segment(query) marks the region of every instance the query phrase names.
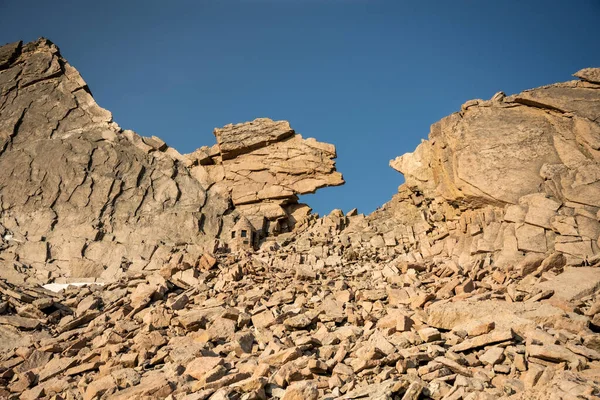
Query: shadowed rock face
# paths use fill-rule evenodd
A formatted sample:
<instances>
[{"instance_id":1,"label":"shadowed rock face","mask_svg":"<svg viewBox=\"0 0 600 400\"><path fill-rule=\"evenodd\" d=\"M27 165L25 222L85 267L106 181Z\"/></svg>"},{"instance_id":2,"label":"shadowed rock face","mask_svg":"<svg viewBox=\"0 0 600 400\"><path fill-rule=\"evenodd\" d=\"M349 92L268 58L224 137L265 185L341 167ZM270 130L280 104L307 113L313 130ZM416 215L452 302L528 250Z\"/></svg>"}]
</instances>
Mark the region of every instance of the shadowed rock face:
<instances>
[{"instance_id":1,"label":"shadowed rock face","mask_svg":"<svg viewBox=\"0 0 600 400\"><path fill-rule=\"evenodd\" d=\"M0 47L0 203L0 223L9 239L3 241L15 255L7 258L35 266L40 277L57 276L115 278L128 269L149 271L159 268L180 250L196 260L207 246L212 248L214 239L233 225L237 212L231 212L234 206L253 206L252 214L256 216L265 201L270 220L288 220L297 207L297 194L309 193L320 187L344 183L334 166L335 148L295 134L286 121L275 122L265 119L215 130L219 152L208 159L208 164L220 164L217 177L201 158L202 150L183 156L156 137L142 137L131 131L123 131L112 119L112 114L97 105L79 73L62 58L57 47L45 38L25 45L19 42ZM276 216L268 207L272 205L277 207ZM213 173L214 180L203 179Z\"/></svg>"},{"instance_id":2,"label":"shadowed rock face","mask_svg":"<svg viewBox=\"0 0 600 400\"><path fill-rule=\"evenodd\" d=\"M190 174L176 154L159 140L141 137L130 131L122 131L112 120L111 113L97 106L80 74L61 57L56 46L45 39L22 46L19 42L3 47L0 56L0 206L0 221L20 245L15 250L21 260L56 272L69 274L81 263L86 264L82 276L115 276L122 267L121 263L133 263L133 267L140 269L162 265L166 254L161 255L160 246L186 243L203 244L220 233L221 217L228 207L227 201L212 198Z\"/></svg>"}]
</instances>

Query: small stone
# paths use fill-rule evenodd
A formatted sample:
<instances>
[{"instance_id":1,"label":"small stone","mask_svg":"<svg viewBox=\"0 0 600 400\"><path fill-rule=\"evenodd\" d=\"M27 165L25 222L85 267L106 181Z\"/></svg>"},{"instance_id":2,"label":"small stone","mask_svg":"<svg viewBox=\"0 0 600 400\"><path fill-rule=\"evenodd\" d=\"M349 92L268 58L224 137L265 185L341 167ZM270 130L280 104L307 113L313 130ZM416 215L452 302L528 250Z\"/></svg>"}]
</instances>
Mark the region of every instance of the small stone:
<instances>
[{"instance_id":1,"label":"small stone","mask_svg":"<svg viewBox=\"0 0 600 400\"><path fill-rule=\"evenodd\" d=\"M189 300L188 296L185 293L179 296L170 298L167 302L167 306L173 310L180 310L184 308L188 304Z\"/></svg>"},{"instance_id":2,"label":"small stone","mask_svg":"<svg viewBox=\"0 0 600 400\"><path fill-rule=\"evenodd\" d=\"M305 265L301 265L296 268L296 273L295 278L298 280L312 280L316 279L316 275L315 271L313 271L311 267Z\"/></svg>"},{"instance_id":3,"label":"small stone","mask_svg":"<svg viewBox=\"0 0 600 400\"><path fill-rule=\"evenodd\" d=\"M189 375L198 380L202 380L208 372L218 366L222 366L224 362L222 358L218 357L198 357L188 364L186 367L185 373Z\"/></svg>"},{"instance_id":4,"label":"small stone","mask_svg":"<svg viewBox=\"0 0 600 400\"><path fill-rule=\"evenodd\" d=\"M258 314L252 316L252 322L255 328L265 328L269 326L275 322L275 318L270 310L266 310Z\"/></svg>"},{"instance_id":5,"label":"small stone","mask_svg":"<svg viewBox=\"0 0 600 400\"><path fill-rule=\"evenodd\" d=\"M287 319L283 322L287 329L303 329L307 327L312 324L313 320L305 313L292 317Z\"/></svg>"},{"instance_id":6,"label":"small stone","mask_svg":"<svg viewBox=\"0 0 600 400\"><path fill-rule=\"evenodd\" d=\"M501 362L504 360L504 349L500 347L493 347L489 349L483 354L478 359L485 365L492 365L492 366Z\"/></svg>"},{"instance_id":7,"label":"small stone","mask_svg":"<svg viewBox=\"0 0 600 400\"><path fill-rule=\"evenodd\" d=\"M428 343L431 342L441 340L441 333L436 329L435 328L427 327L428 328L419 329L418 334L424 342Z\"/></svg>"},{"instance_id":8,"label":"small stone","mask_svg":"<svg viewBox=\"0 0 600 400\"><path fill-rule=\"evenodd\" d=\"M199 268L206 271L211 269L215 267L217 263L217 259L213 256L207 253L204 253L201 257L199 261Z\"/></svg>"},{"instance_id":9,"label":"small stone","mask_svg":"<svg viewBox=\"0 0 600 400\"><path fill-rule=\"evenodd\" d=\"M127 353L122 355L120 361L123 367L128 368L133 368L137 366L138 354L139 353L132 352L131 353Z\"/></svg>"}]
</instances>

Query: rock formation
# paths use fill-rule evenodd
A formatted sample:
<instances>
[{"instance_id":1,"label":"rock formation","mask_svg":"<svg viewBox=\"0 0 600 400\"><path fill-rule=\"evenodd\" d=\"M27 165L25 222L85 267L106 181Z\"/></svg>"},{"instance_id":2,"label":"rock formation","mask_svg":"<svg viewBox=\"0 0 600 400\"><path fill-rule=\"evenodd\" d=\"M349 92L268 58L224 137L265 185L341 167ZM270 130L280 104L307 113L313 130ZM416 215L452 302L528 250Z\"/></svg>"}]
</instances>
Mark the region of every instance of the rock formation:
<instances>
[{"instance_id":1,"label":"rock formation","mask_svg":"<svg viewBox=\"0 0 600 400\"><path fill-rule=\"evenodd\" d=\"M44 40L22 46L20 42L0 48L0 398L12 399L284 399L401 399L405 400L584 399L600 398L600 266L599 235L600 68L579 70L580 81L551 85L508 97L500 92L489 101L475 100L433 126L429 138L414 151L391 162L407 179L393 199L369 216L336 210L320 219L297 201L297 195L344 182L335 170L333 146L299 137L285 121L258 120L214 130L217 144L183 156L157 138L145 138L119 128L107 112L96 105L80 75L61 58L54 44Z\"/></svg>"},{"instance_id":2,"label":"rock formation","mask_svg":"<svg viewBox=\"0 0 600 400\"><path fill-rule=\"evenodd\" d=\"M390 166L404 174L406 181L392 201L369 218L373 221L385 221L388 227L378 226L384 235L406 245L408 261L435 257L450 258L462 265L488 257L496 266L505 267L518 264L527 254L541 258L555 251L564 254L570 262L587 262L600 252L600 124L600 84L592 82L598 69L586 69L575 74L585 80L550 85L510 96L498 93L489 101L475 100L465 103L460 111L433 125L428 140L420 144L415 151L391 161Z\"/></svg>"},{"instance_id":3,"label":"rock formation","mask_svg":"<svg viewBox=\"0 0 600 400\"><path fill-rule=\"evenodd\" d=\"M265 233L276 233L292 229L295 221L305 217L311 212L308 206L298 204L297 194L314 193L316 189L327 186L336 186L344 183L342 176L335 168L336 151L333 145L318 142L312 138L304 139L293 131L287 121L273 121L265 117L246 123L226 126L214 131L218 143L211 148L204 147L187 156L195 165L191 170L193 175L207 188L214 188L217 192L230 199L237 210L251 220L256 229Z\"/></svg>"},{"instance_id":4,"label":"rock formation","mask_svg":"<svg viewBox=\"0 0 600 400\"><path fill-rule=\"evenodd\" d=\"M63 276L74 278L98 278L102 281L115 279L127 270L150 271L158 269L172 257L175 249L184 252L190 260L198 259L222 235L226 238L239 210L261 225L258 229L285 230L308 213L309 208L298 205L296 194L310 193L320 187L344 183L334 166L335 148L295 134L287 122L264 119L215 130L219 144L208 155L201 149L185 157L156 137L148 138L123 130L113 122L111 114L96 104L89 89L77 71L61 57L57 47L44 39L23 46L20 42L2 47L0 53L0 200L0 222L3 247L11 246L5 253L1 277L18 279L29 265L33 267L32 274L42 281ZM263 214L273 225L263 227Z\"/></svg>"}]
</instances>

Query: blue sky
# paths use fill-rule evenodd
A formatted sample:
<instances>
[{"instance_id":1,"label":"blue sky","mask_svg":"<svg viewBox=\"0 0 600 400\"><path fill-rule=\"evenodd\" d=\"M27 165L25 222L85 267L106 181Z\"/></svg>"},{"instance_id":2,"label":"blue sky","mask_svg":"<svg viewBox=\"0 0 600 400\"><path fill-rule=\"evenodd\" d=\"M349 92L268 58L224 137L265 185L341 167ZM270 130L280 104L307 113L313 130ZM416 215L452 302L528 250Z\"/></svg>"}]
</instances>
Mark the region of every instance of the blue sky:
<instances>
[{"instance_id":1,"label":"blue sky","mask_svg":"<svg viewBox=\"0 0 600 400\"><path fill-rule=\"evenodd\" d=\"M472 98L488 99L500 89L508 94L545 84L572 79L571 74L583 67L600 66L600 0L551 1L529 0L478 1L324 0L114 1L54 1L0 0L0 42L31 41L43 35L58 44L64 57L80 71L100 105L112 111L116 122L145 136L157 135L184 154L214 142L212 128L262 117L289 120L293 128L300 134L337 145L339 170L345 175L346 186L318 190L317 194L302 197L321 215L335 208L369 213L390 199L404 179L387 165L390 159L410 151L428 135L430 124L459 109L461 104Z\"/></svg>"}]
</instances>

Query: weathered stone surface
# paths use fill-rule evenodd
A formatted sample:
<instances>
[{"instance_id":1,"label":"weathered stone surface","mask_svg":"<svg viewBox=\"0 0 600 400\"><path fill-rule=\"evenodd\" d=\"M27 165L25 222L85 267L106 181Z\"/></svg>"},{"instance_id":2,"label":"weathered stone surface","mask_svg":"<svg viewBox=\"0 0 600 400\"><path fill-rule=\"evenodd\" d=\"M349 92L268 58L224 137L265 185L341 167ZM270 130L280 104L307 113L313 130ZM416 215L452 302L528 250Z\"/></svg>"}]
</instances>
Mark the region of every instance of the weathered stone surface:
<instances>
[{"instance_id":1,"label":"weathered stone surface","mask_svg":"<svg viewBox=\"0 0 600 400\"><path fill-rule=\"evenodd\" d=\"M253 121L215 129L218 152L213 154L210 165L197 165L192 170L203 184L230 198L237 209L249 218L257 229L265 234L269 232L286 231L292 228L296 221L297 195L312 193L319 188L327 186L336 186L344 183L342 176L335 168L336 151L333 145L318 142L312 138L304 139L293 131L287 121L273 121L267 118L260 118ZM274 225L264 226L264 217Z\"/></svg>"},{"instance_id":2,"label":"weathered stone surface","mask_svg":"<svg viewBox=\"0 0 600 400\"><path fill-rule=\"evenodd\" d=\"M600 68L585 68L576 72L574 75L575 76L586 81L598 84L600 84Z\"/></svg>"},{"instance_id":3,"label":"weathered stone surface","mask_svg":"<svg viewBox=\"0 0 600 400\"><path fill-rule=\"evenodd\" d=\"M547 344L542 346L535 345L531 345L527 346L527 349L529 356L539 358L553 362L572 362L577 363L581 359L575 354L569 350L561 346L555 345Z\"/></svg>"},{"instance_id":4,"label":"weathered stone surface","mask_svg":"<svg viewBox=\"0 0 600 400\"><path fill-rule=\"evenodd\" d=\"M214 131L222 158L226 160L233 158L241 154L247 153L258 148L265 147L272 143L278 142L294 135L294 132L287 121L279 121L275 122L266 118L262 118L254 121L242 124L229 124L222 128L216 128Z\"/></svg>"},{"instance_id":5,"label":"weathered stone surface","mask_svg":"<svg viewBox=\"0 0 600 400\"><path fill-rule=\"evenodd\" d=\"M563 314L562 310L546 304L541 308L539 304L531 303L508 303L503 301L488 300L479 302L459 301L453 303L435 304L428 309L429 316L427 321L429 325L442 329L457 330L467 328L474 320L479 324L493 322L496 329L513 329L521 331Z\"/></svg>"},{"instance_id":6,"label":"weathered stone surface","mask_svg":"<svg viewBox=\"0 0 600 400\"><path fill-rule=\"evenodd\" d=\"M317 387L314 383L310 382L301 382L292 384L286 391L282 399L283 400L317 400L319 396L318 397L318 392Z\"/></svg>"},{"instance_id":7,"label":"weathered stone surface","mask_svg":"<svg viewBox=\"0 0 600 400\"><path fill-rule=\"evenodd\" d=\"M219 357L199 357L187 365L185 372L191 376L198 380L202 380L207 373L214 368L223 364L223 359Z\"/></svg>"},{"instance_id":8,"label":"weathered stone surface","mask_svg":"<svg viewBox=\"0 0 600 400\"><path fill-rule=\"evenodd\" d=\"M567 263L581 263L598 253L600 249L596 243L599 229L595 215L600 207L600 127L598 123L600 87L594 79L600 69L594 68L580 71L577 75L588 82L568 82L545 86L507 97L502 94L488 101L474 100L466 103L459 112L445 118L431 127L429 140L421 143L413 153L406 154L390 162L391 166L404 174L406 181L393 200L369 217L369 222L381 225L378 230L393 229L392 221L414 231L406 236L405 244L415 245L413 256L427 259L436 255L456 256L463 260L478 254L493 254L499 266L506 267L519 261L524 253L533 252L544 254L557 251L568 255ZM424 237L413 230L424 218L429 226L427 233L428 244L422 245ZM430 240L442 235L451 237L435 248ZM574 215L585 210L579 218ZM579 225L585 226L585 235ZM473 238L465 238L468 232Z\"/></svg>"},{"instance_id":9,"label":"weathered stone surface","mask_svg":"<svg viewBox=\"0 0 600 400\"><path fill-rule=\"evenodd\" d=\"M16 316L0 316L0 325L8 325L16 327L30 330L35 329L40 326L40 322L36 319L31 318Z\"/></svg>"},{"instance_id":10,"label":"weathered stone surface","mask_svg":"<svg viewBox=\"0 0 600 400\"><path fill-rule=\"evenodd\" d=\"M585 267L573 268L568 266L563 273L545 282L540 283L538 287L545 290L553 290L556 298L557 297L567 301L573 301L594 293L600 289L600 268Z\"/></svg>"},{"instance_id":11,"label":"weathered stone surface","mask_svg":"<svg viewBox=\"0 0 600 400\"><path fill-rule=\"evenodd\" d=\"M18 55L22 45L21 41L8 44L0 47L0 70L6 68Z\"/></svg>"},{"instance_id":12,"label":"weathered stone surface","mask_svg":"<svg viewBox=\"0 0 600 400\"><path fill-rule=\"evenodd\" d=\"M152 143L130 131L124 131L112 121L111 113L97 106L80 74L62 58L57 47L47 40L42 39L25 45L1 47L0 94L5 101L0 102L0 170L4 171L0 176L0 223L13 234L27 239L20 246L38 246L47 250L19 252L24 260L34 263L52 262L55 273L69 276L71 257L79 256L102 267L91 276L113 279L120 274L122 259L127 260L140 270L149 264L158 244L193 243L209 242L218 234L225 209L190 173L164 146L155 148ZM74 252L69 250L78 242Z\"/></svg>"}]
</instances>

